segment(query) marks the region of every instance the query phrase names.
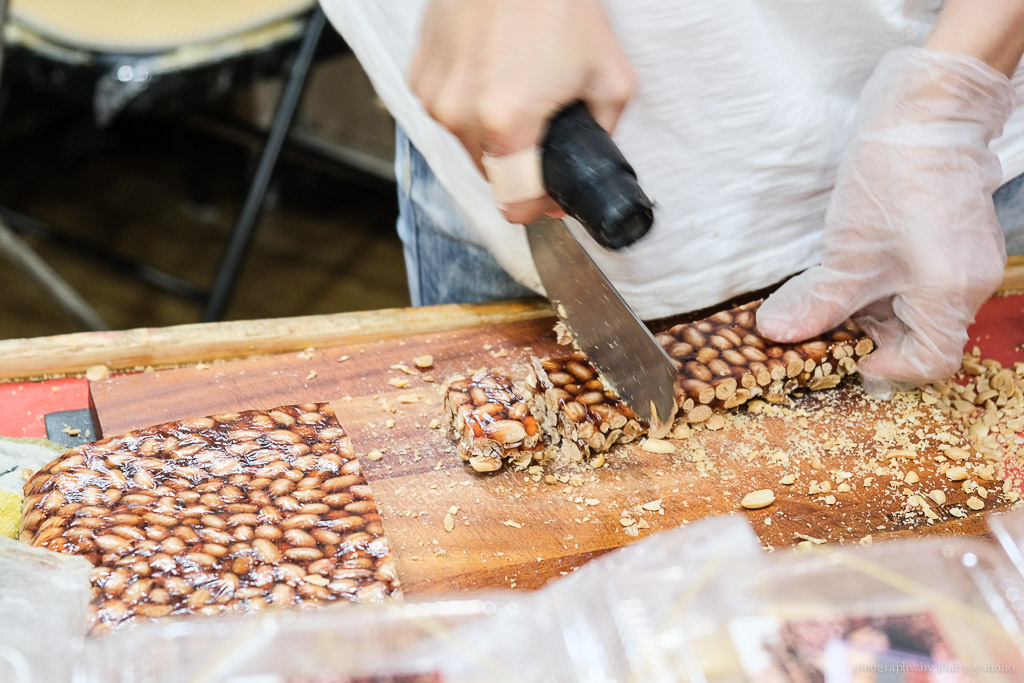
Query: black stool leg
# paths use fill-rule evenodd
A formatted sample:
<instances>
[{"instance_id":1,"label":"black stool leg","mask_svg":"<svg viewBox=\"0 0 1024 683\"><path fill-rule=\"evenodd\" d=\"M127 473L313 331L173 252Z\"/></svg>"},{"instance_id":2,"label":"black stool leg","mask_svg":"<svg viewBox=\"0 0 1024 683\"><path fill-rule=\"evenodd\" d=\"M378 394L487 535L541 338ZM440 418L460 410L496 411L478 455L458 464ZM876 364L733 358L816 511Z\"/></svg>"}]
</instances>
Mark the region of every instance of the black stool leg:
<instances>
[{"instance_id":1,"label":"black stool leg","mask_svg":"<svg viewBox=\"0 0 1024 683\"><path fill-rule=\"evenodd\" d=\"M301 97L326 20L322 10L318 5L309 17L298 52L283 91L243 207L215 277L202 318L204 322L216 321L221 319L226 308L259 217L269 183Z\"/></svg>"}]
</instances>

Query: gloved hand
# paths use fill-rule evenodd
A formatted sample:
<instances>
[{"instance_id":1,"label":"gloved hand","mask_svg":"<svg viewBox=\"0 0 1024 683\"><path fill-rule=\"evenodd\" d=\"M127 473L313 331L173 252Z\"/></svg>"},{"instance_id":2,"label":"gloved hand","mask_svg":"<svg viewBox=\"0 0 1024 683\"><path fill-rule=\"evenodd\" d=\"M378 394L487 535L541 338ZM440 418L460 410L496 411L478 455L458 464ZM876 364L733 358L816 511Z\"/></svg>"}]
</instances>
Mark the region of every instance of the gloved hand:
<instances>
[{"instance_id":1,"label":"gloved hand","mask_svg":"<svg viewBox=\"0 0 1024 683\"><path fill-rule=\"evenodd\" d=\"M544 195L537 147L542 142L549 120L560 110L578 100L584 101L598 124L612 132L634 88L634 72L614 34L601 0L431 0L424 16L420 44L410 67L410 84L429 114L456 136L491 183L500 208L510 223L526 223L545 213L561 213L558 205ZM523 163L493 164L489 174L482 159L486 154L489 160L519 158Z\"/></svg>"},{"instance_id":2,"label":"gloved hand","mask_svg":"<svg viewBox=\"0 0 1024 683\"><path fill-rule=\"evenodd\" d=\"M1006 261L1004 237L994 212L992 195L1002 178L998 158L987 148L1012 111L1015 93L1007 77L977 59L923 48L904 48L884 56L860 95L853 139L840 165L834 190L826 213L822 262L788 281L762 304L756 320L762 335L781 342L800 341L834 327L850 315L874 340L878 349L859 366L863 384L868 393L887 399L894 390L903 390L948 377L959 368L968 327L983 302L1000 284Z\"/></svg>"}]
</instances>

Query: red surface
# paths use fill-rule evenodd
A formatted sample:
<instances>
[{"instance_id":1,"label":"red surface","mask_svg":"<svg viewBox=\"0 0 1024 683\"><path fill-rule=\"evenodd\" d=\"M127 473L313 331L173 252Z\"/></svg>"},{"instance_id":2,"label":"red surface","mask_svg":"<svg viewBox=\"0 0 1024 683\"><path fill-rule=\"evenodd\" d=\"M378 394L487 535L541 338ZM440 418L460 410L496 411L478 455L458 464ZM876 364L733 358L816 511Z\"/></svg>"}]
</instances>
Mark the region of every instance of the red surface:
<instances>
[{"instance_id":1,"label":"red surface","mask_svg":"<svg viewBox=\"0 0 1024 683\"><path fill-rule=\"evenodd\" d=\"M0 384L0 435L12 437L46 437L43 416L47 413L88 407L88 382L84 379L69 378L34 382ZM969 329L970 340L967 345L967 351L976 346L981 349L983 358L994 358L1007 367L1018 361L1024 361L1024 298L1024 293L990 299L979 312L976 323Z\"/></svg>"},{"instance_id":2,"label":"red surface","mask_svg":"<svg viewBox=\"0 0 1024 683\"><path fill-rule=\"evenodd\" d=\"M46 437L44 417L47 413L88 407L88 380L76 378L65 378L36 382L6 383L0 385L0 435L11 437Z\"/></svg>"},{"instance_id":3,"label":"red surface","mask_svg":"<svg viewBox=\"0 0 1024 683\"><path fill-rule=\"evenodd\" d=\"M1021 348L1024 343L1024 294L1016 294L1011 296L997 297L988 300L980 311L976 319L976 323L969 328L970 340L967 345L967 351L976 346L982 351L982 358L991 358L999 361L1005 366L1012 367L1013 362L1024 361L1024 352Z\"/></svg>"}]
</instances>

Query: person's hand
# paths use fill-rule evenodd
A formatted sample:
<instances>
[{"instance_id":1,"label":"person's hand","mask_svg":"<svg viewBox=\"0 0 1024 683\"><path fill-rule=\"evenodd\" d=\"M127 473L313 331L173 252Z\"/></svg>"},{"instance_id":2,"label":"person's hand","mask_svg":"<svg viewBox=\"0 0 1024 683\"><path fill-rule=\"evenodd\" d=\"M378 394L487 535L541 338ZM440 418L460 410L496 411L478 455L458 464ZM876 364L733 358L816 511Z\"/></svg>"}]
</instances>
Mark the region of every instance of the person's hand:
<instances>
[{"instance_id":1,"label":"person's hand","mask_svg":"<svg viewBox=\"0 0 1024 683\"><path fill-rule=\"evenodd\" d=\"M612 132L631 94L635 75L612 31L601 0L432 0L426 10L420 44L411 64L410 83L428 113L460 139L481 171L487 175L482 158L500 158L520 153L523 160L542 142L548 122L556 112L577 100L583 100L599 125ZM514 223L526 223L546 212L557 213L558 207L544 195L538 163L527 163L524 172L532 176L516 189L516 178L490 177L495 196L507 220Z\"/></svg>"},{"instance_id":2,"label":"person's hand","mask_svg":"<svg viewBox=\"0 0 1024 683\"><path fill-rule=\"evenodd\" d=\"M999 161L987 146L1011 113L1015 94L1007 77L977 59L920 48L905 48L885 56L860 95L855 134L840 166L825 221L822 263L789 280L761 306L757 318L759 332L780 342L800 341L832 328L850 316L875 340L877 350L860 365L864 389L879 397L948 377L959 368L968 327L983 302L1000 284L1006 260L1004 237L994 212L992 196L1002 177Z\"/></svg>"}]
</instances>

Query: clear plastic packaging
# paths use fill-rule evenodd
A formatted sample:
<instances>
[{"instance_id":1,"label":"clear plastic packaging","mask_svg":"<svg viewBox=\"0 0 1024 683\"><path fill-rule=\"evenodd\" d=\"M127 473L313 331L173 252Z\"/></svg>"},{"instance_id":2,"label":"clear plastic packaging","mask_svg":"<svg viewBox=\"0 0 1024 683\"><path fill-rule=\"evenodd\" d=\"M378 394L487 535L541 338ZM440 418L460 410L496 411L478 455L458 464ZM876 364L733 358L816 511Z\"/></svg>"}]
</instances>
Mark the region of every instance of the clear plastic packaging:
<instances>
[{"instance_id":1,"label":"clear plastic packaging","mask_svg":"<svg viewBox=\"0 0 1024 683\"><path fill-rule=\"evenodd\" d=\"M624 681L631 667L630 660L636 648L628 639L641 634L634 630L635 620L631 612L635 604L623 605L596 598L619 586L633 590L650 577L656 577L670 595L678 595L701 588L722 566L739 565L753 572L766 556L746 517L736 515L711 518L662 532L600 557L545 589L562 624L566 648L574 662L575 680L596 683Z\"/></svg>"},{"instance_id":2,"label":"clear plastic packaging","mask_svg":"<svg viewBox=\"0 0 1024 683\"><path fill-rule=\"evenodd\" d=\"M0 681L7 683L56 683L69 680L74 653L87 629L87 615L90 590L89 574L92 564L81 558L30 547L13 540L0 537Z\"/></svg>"},{"instance_id":3,"label":"clear plastic packaging","mask_svg":"<svg viewBox=\"0 0 1024 683\"><path fill-rule=\"evenodd\" d=\"M989 515L986 519L988 526L1010 560L1022 575L1024 575L1024 509L1012 512Z\"/></svg>"},{"instance_id":4,"label":"clear plastic packaging","mask_svg":"<svg viewBox=\"0 0 1024 683\"><path fill-rule=\"evenodd\" d=\"M336 606L320 610L273 611L258 615L164 620L89 640L74 683L307 683L529 681L740 683L903 681L938 683L1019 681L1024 673L1024 578L997 545L978 538L907 539L865 547L825 547L765 554L744 516L710 519L659 534L611 553L534 593L498 593L441 601ZM1019 529L1011 515L992 526Z\"/></svg>"},{"instance_id":5,"label":"clear plastic packaging","mask_svg":"<svg viewBox=\"0 0 1024 683\"><path fill-rule=\"evenodd\" d=\"M165 620L102 636L90 642L76 683L179 683L201 681L228 683L285 683L375 681L517 681L544 682L617 680L609 669L618 639L615 623L592 620L597 614L586 609L609 578L669 567L679 571L680 582L699 573L699 568L726 556L753 568L764 553L744 517L709 519L658 535L606 555L578 572L534 593L499 593L437 602L355 605L224 618Z\"/></svg>"},{"instance_id":6,"label":"clear plastic packaging","mask_svg":"<svg viewBox=\"0 0 1024 683\"><path fill-rule=\"evenodd\" d=\"M1024 582L996 546L977 539L933 539L900 541L863 548L820 548L810 552L799 550L774 553L757 567L731 562L705 566L701 578L680 584L677 569L608 581L602 600L617 627L628 668L616 680L728 683L744 681L944 681L1020 681L1023 672L1020 601Z\"/></svg>"},{"instance_id":7,"label":"clear plastic packaging","mask_svg":"<svg viewBox=\"0 0 1024 683\"><path fill-rule=\"evenodd\" d=\"M95 639L90 644L75 683L284 683L376 681L443 681L447 683L486 681L518 681L549 682L573 680L554 620L535 612L527 597L508 594L426 603L354 605L311 611L268 612L259 616L195 618L150 623Z\"/></svg>"}]
</instances>

